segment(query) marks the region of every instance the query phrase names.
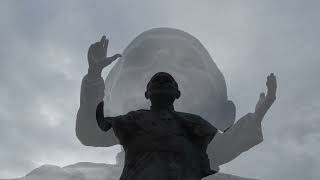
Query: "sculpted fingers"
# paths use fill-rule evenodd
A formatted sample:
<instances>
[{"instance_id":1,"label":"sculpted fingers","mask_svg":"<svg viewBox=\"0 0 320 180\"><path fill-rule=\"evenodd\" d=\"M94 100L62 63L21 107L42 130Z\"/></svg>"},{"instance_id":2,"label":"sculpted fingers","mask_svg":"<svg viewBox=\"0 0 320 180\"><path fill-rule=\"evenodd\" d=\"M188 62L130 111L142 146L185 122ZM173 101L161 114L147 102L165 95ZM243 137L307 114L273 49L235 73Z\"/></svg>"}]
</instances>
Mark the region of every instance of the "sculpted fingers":
<instances>
[{"instance_id":1,"label":"sculpted fingers","mask_svg":"<svg viewBox=\"0 0 320 180\"><path fill-rule=\"evenodd\" d=\"M103 47L103 48L105 52L106 55L107 52L107 47L108 49L109 40L105 37L107 36L103 35L100 42L102 47Z\"/></svg>"},{"instance_id":2,"label":"sculpted fingers","mask_svg":"<svg viewBox=\"0 0 320 180\"><path fill-rule=\"evenodd\" d=\"M107 49L109 44L109 40L107 38L105 41L104 48L107 53Z\"/></svg>"},{"instance_id":3,"label":"sculpted fingers","mask_svg":"<svg viewBox=\"0 0 320 180\"><path fill-rule=\"evenodd\" d=\"M276 77L272 72L267 78L267 82L266 83L268 90L269 91L274 94L275 94L277 86Z\"/></svg>"},{"instance_id":4,"label":"sculpted fingers","mask_svg":"<svg viewBox=\"0 0 320 180\"><path fill-rule=\"evenodd\" d=\"M104 46L106 40L106 36L104 35L103 35L100 41L101 45Z\"/></svg>"},{"instance_id":5,"label":"sculpted fingers","mask_svg":"<svg viewBox=\"0 0 320 180\"><path fill-rule=\"evenodd\" d=\"M117 59L121 57L123 55L119 54L116 54L112 56L107 59L111 62L112 62Z\"/></svg>"},{"instance_id":6,"label":"sculpted fingers","mask_svg":"<svg viewBox=\"0 0 320 180\"><path fill-rule=\"evenodd\" d=\"M275 84L276 82L276 77L272 72L267 78L267 82L270 84Z\"/></svg>"},{"instance_id":7,"label":"sculpted fingers","mask_svg":"<svg viewBox=\"0 0 320 180\"><path fill-rule=\"evenodd\" d=\"M121 57L121 54L116 54L116 55L106 58L103 62L102 60L101 66L103 67L107 66L120 57Z\"/></svg>"},{"instance_id":8,"label":"sculpted fingers","mask_svg":"<svg viewBox=\"0 0 320 180\"><path fill-rule=\"evenodd\" d=\"M91 46L89 48L88 53L87 57L88 56L89 65L94 65L98 60L98 58L97 58L99 54L97 50L97 49L100 44L100 42L95 42L97 43L91 44Z\"/></svg>"}]
</instances>

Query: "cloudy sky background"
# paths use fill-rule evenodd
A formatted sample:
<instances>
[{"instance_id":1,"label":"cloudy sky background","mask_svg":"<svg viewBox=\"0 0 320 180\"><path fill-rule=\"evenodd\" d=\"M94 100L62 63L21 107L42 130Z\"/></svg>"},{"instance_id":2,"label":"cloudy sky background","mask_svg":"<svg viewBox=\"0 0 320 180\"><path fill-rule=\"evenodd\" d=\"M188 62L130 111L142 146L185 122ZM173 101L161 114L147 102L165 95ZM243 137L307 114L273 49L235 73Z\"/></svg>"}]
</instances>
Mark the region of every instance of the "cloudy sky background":
<instances>
[{"instance_id":1,"label":"cloudy sky background","mask_svg":"<svg viewBox=\"0 0 320 180\"><path fill-rule=\"evenodd\" d=\"M320 180L320 96L319 71L320 65L319 36L320 28L320 1L279 0L257 1L218 1L208 0L204 1L170 0L153 1L149 0L136 1L75 1L0 1L0 120L0 178L10 178L23 176L31 170L43 164L52 164L63 166L82 161L114 163L116 154L119 150L119 145L112 148L102 148L84 147L76 138L74 129L77 109L79 105L80 82L87 70L86 54L89 45L105 34L110 37L109 54L121 52L135 36L153 27L173 27L186 31L198 38L205 46L223 73L227 82L229 98L237 105L237 118L254 109L259 93L265 90L266 76L273 71L278 79L278 99L263 121L264 142L245 153L232 162L222 167L223 172L246 177L265 179Z\"/></svg>"}]
</instances>

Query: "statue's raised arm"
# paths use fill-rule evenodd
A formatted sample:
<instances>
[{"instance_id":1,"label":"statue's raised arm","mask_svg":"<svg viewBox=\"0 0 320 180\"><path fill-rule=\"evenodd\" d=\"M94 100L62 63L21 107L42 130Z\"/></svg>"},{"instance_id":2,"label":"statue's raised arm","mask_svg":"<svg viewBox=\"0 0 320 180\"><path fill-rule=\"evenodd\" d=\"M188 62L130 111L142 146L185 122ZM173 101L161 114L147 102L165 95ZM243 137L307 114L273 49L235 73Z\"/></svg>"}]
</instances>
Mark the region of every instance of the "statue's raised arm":
<instances>
[{"instance_id":1,"label":"statue's raised arm","mask_svg":"<svg viewBox=\"0 0 320 180\"><path fill-rule=\"evenodd\" d=\"M263 136L261 127L261 123L264 116L274 102L276 98L276 92L277 86L275 74L271 73L267 78L267 82L266 83L268 91L266 96L265 93L261 93L257 104L254 113L248 113L239 119L231 128L226 131L222 133L217 134L213 140L209 145L207 151L210 156L214 158L211 163L217 166L227 163L239 156L242 153L248 150L263 141Z\"/></svg>"},{"instance_id":2,"label":"statue's raised arm","mask_svg":"<svg viewBox=\"0 0 320 180\"><path fill-rule=\"evenodd\" d=\"M76 134L78 138L83 145L92 146L104 147L111 146L118 144L118 140L115 136L113 130L105 131L101 130L96 121L96 109L98 104L103 101L104 95L105 86L103 78L101 77L101 73L104 67L108 66L110 64L122 55L118 54L110 57L106 57L109 41L104 35L101 40L91 45L88 51L88 63L89 65L88 72L82 80L81 86L80 101L80 105L77 116L76 125Z\"/></svg>"}]
</instances>

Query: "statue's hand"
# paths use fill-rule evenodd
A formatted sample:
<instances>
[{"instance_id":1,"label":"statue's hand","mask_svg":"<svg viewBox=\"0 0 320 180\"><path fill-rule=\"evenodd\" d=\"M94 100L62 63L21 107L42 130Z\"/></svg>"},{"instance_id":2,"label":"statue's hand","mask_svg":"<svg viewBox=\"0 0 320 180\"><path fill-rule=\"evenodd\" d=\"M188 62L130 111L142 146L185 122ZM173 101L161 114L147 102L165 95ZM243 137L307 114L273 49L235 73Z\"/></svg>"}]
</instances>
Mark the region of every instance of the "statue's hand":
<instances>
[{"instance_id":1,"label":"statue's hand","mask_svg":"<svg viewBox=\"0 0 320 180\"><path fill-rule=\"evenodd\" d=\"M110 57L107 57L107 50L109 42L109 40L105 38L107 37L103 35L100 41L93 44L89 47L88 54L89 72L96 74L101 74L103 68L107 66L113 62L113 61L122 56L120 54L116 54Z\"/></svg>"},{"instance_id":2,"label":"statue's hand","mask_svg":"<svg viewBox=\"0 0 320 180\"><path fill-rule=\"evenodd\" d=\"M266 85L268 90L266 96L265 93L261 93L260 96L259 100L256 105L255 110L255 115L258 119L262 120L264 116L268 110L274 102L276 98L276 93L277 85L276 78L272 72L267 78L267 79Z\"/></svg>"},{"instance_id":3,"label":"statue's hand","mask_svg":"<svg viewBox=\"0 0 320 180\"><path fill-rule=\"evenodd\" d=\"M276 77L272 72L267 78L267 80L266 85L268 89L267 96L269 96L273 98L277 97L276 96L276 92L277 86Z\"/></svg>"}]
</instances>

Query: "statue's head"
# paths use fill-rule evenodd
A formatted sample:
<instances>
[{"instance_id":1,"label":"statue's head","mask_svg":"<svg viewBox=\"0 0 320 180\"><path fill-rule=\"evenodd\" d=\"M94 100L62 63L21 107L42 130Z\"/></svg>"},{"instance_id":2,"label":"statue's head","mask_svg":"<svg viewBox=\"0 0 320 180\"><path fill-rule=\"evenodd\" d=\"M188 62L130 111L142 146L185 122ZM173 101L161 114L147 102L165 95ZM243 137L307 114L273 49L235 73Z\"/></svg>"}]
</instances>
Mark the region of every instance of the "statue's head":
<instances>
[{"instance_id":1,"label":"statue's head","mask_svg":"<svg viewBox=\"0 0 320 180\"><path fill-rule=\"evenodd\" d=\"M222 74L203 45L196 38L189 34L180 30L168 28L155 28L142 33L133 40L125 49L121 57L110 71L105 82L106 86L105 93L105 112L113 116L124 114L132 110L145 109L149 109L151 105L148 99L160 89L154 89L150 87L156 87L158 79L168 80L169 84L179 84L179 88L181 95L178 101L174 101L174 106L176 111L192 113L199 115L210 122L219 129L223 130L233 124L235 119L235 108L232 102L228 101L226 85L224 78ZM177 98L178 91L170 88L170 93L177 94L173 97ZM149 89L146 92L146 87L149 81ZM162 88L160 92L165 92Z\"/></svg>"},{"instance_id":2,"label":"statue's head","mask_svg":"<svg viewBox=\"0 0 320 180\"><path fill-rule=\"evenodd\" d=\"M174 100L179 98L180 97L180 93L177 82L175 80L169 73L163 72L159 72L152 76L152 77L148 83L146 88L145 97L148 99L150 99L152 104L155 103L161 103L167 105L173 104Z\"/></svg>"}]
</instances>

